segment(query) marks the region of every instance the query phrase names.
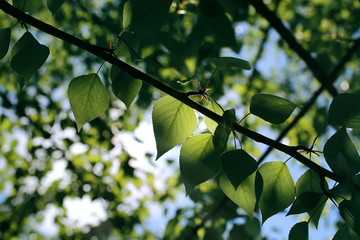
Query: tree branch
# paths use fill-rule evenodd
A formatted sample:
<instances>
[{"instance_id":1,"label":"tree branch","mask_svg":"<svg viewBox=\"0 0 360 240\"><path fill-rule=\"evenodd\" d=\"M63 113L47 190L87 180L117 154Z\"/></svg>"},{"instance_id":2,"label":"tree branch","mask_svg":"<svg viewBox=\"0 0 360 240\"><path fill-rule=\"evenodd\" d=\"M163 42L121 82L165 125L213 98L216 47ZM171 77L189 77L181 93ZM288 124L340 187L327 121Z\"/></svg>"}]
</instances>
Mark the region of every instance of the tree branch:
<instances>
[{"instance_id":1,"label":"tree branch","mask_svg":"<svg viewBox=\"0 0 360 240\"><path fill-rule=\"evenodd\" d=\"M328 91L332 96L336 96L338 94L337 91L332 84L332 80L330 82L325 74L318 65L318 64L304 48L297 42L295 38L292 34L284 25L281 21L261 0L247 0L249 4L253 6L260 15L262 15L287 43L292 50L297 53L302 60L306 63L308 68L311 70L314 75Z\"/></svg>"},{"instance_id":2,"label":"tree branch","mask_svg":"<svg viewBox=\"0 0 360 240\"><path fill-rule=\"evenodd\" d=\"M221 121L221 116L215 113L194 101L189 98L186 94L175 90L152 77L129 65L113 56L110 51L98 46L91 44L62 31L37 19L30 16L6 2L5 0L0 0L0 8L6 13L40 30L69 43L89 52L95 55L109 63L115 65L135 78L143 81L171 96L208 117L217 122ZM305 165L317 172L321 176L330 178L338 182L342 182L342 177L318 165L302 155L297 151L296 147L288 146L278 142L258 133L237 124L234 124L233 128L238 132L256 141L267 145L286 153Z\"/></svg>"}]
</instances>

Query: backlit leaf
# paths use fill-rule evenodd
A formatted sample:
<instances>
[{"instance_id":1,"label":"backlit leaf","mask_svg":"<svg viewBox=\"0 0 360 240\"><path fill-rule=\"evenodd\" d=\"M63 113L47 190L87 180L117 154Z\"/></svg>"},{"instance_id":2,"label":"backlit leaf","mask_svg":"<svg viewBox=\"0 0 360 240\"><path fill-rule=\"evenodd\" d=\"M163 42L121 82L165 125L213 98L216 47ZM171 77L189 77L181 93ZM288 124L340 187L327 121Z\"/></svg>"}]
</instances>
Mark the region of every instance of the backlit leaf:
<instances>
[{"instance_id":1,"label":"backlit leaf","mask_svg":"<svg viewBox=\"0 0 360 240\"><path fill-rule=\"evenodd\" d=\"M105 87L101 81L98 75L93 73L94 74L83 75L72 79L68 87L68 95L71 107L75 117L78 131L80 131L81 127L86 123L97 117L107 110L109 103L109 99L108 94Z\"/></svg>"},{"instance_id":2,"label":"backlit leaf","mask_svg":"<svg viewBox=\"0 0 360 240\"><path fill-rule=\"evenodd\" d=\"M277 96L266 94L257 94L252 97L250 104L250 113L251 113L273 124L279 124L285 121L291 114L298 105L292 102Z\"/></svg>"},{"instance_id":3,"label":"backlit leaf","mask_svg":"<svg viewBox=\"0 0 360 240\"><path fill-rule=\"evenodd\" d=\"M19 9L26 12L35 10L41 6L43 2L42 0L12 0L13 6L14 6Z\"/></svg>"},{"instance_id":4,"label":"backlit leaf","mask_svg":"<svg viewBox=\"0 0 360 240\"><path fill-rule=\"evenodd\" d=\"M300 223L296 223L291 229L289 233L289 240L305 240L309 239L308 229L308 223L306 222L298 222Z\"/></svg>"},{"instance_id":5,"label":"backlit leaf","mask_svg":"<svg viewBox=\"0 0 360 240\"><path fill-rule=\"evenodd\" d=\"M47 0L47 6L49 10L50 10L53 15L56 13L56 12L61 6L64 2L66 0Z\"/></svg>"},{"instance_id":6,"label":"backlit leaf","mask_svg":"<svg viewBox=\"0 0 360 240\"><path fill-rule=\"evenodd\" d=\"M223 152L225 150L229 135L231 133L232 127L235 122L235 111L234 109L230 109L225 111L215 131L214 135L213 142L215 146L218 150L219 152Z\"/></svg>"},{"instance_id":7,"label":"backlit leaf","mask_svg":"<svg viewBox=\"0 0 360 240\"><path fill-rule=\"evenodd\" d=\"M24 34L17 42L14 46L11 52L11 66L15 72L16 72L27 80L28 80L34 75L47 59L49 55L49 49L44 45L39 44L35 38L29 32L25 32Z\"/></svg>"},{"instance_id":8,"label":"backlit leaf","mask_svg":"<svg viewBox=\"0 0 360 240\"><path fill-rule=\"evenodd\" d=\"M241 59L230 57L221 57L217 58L209 58L204 60L212 64L216 67L220 68L229 67L242 68L240 69L250 70L251 68L251 66L249 62Z\"/></svg>"},{"instance_id":9,"label":"backlit leaf","mask_svg":"<svg viewBox=\"0 0 360 240\"><path fill-rule=\"evenodd\" d=\"M197 123L197 119L194 110L181 102L175 99L170 96L166 96L161 98L155 103L152 114L153 126L157 148L157 155L156 159L160 158L163 154L174 147L182 142L192 134L195 130Z\"/></svg>"},{"instance_id":10,"label":"backlit leaf","mask_svg":"<svg viewBox=\"0 0 360 240\"><path fill-rule=\"evenodd\" d=\"M114 66L113 65L110 72L110 76L112 81L112 88L114 95L118 98L125 104L128 109L139 92L140 90L142 85L142 81L135 79L127 73Z\"/></svg>"},{"instance_id":11,"label":"backlit leaf","mask_svg":"<svg viewBox=\"0 0 360 240\"><path fill-rule=\"evenodd\" d=\"M312 210L317 206L323 196L323 194L315 192L304 192L297 197L291 207L287 215L298 214L311 211Z\"/></svg>"},{"instance_id":12,"label":"backlit leaf","mask_svg":"<svg viewBox=\"0 0 360 240\"><path fill-rule=\"evenodd\" d=\"M328 122L331 124L349 128L356 128L356 129L360 128L360 94L356 93L343 93L345 94L340 94L335 97L332 102L330 106L328 118Z\"/></svg>"},{"instance_id":13,"label":"backlit leaf","mask_svg":"<svg viewBox=\"0 0 360 240\"><path fill-rule=\"evenodd\" d=\"M243 181L249 176L255 172L257 168L257 162L247 153L241 149L225 152L221 157L222 168L233 186L235 191L241 183Z\"/></svg>"},{"instance_id":14,"label":"backlit leaf","mask_svg":"<svg viewBox=\"0 0 360 240\"><path fill-rule=\"evenodd\" d=\"M255 209L256 200L255 189L255 179L256 173L253 173L240 183L240 184L235 191L234 187L230 181L224 171L220 175L219 180L220 186L223 191L229 198L246 212L250 218L253 218L253 214Z\"/></svg>"},{"instance_id":15,"label":"backlit leaf","mask_svg":"<svg viewBox=\"0 0 360 240\"><path fill-rule=\"evenodd\" d=\"M193 188L199 184L208 180L213 177L219 172L220 164L220 153L218 152L213 144L213 136L210 134L200 134L189 138L185 141L181 148L180 155L180 168L181 176L184 182L187 196L191 192Z\"/></svg>"},{"instance_id":16,"label":"backlit leaf","mask_svg":"<svg viewBox=\"0 0 360 240\"><path fill-rule=\"evenodd\" d=\"M356 148L347 133L345 128L342 128L335 133L326 143L324 147L324 156L330 168L336 173L340 175L349 176L357 174L360 170L360 158Z\"/></svg>"},{"instance_id":17,"label":"backlit leaf","mask_svg":"<svg viewBox=\"0 0 360 240\"><path fill-rule=\"evenodd\" d=\"M222 109L215 101L211 101L208 105L207 108L212 111L218 114L219 115L223 115L224 111ZM210 132L213 133L214 133L216 128L218 124L216 122L209 118L205 116L204 119L205 124Z\"/></svg>"},{"instance_id":18,"label":"backlit leaf","mask_svg":"<svg viewBox=\"0 0 360 240\"><path fill-rule=\"evenodd\" d=\"M159 31L161 26L163 25L168 15L170 5L172 1L170 0L155 0L151 1L145 0L127 0L125 3L123 13L123 28L128 31L133 32L138 32L149 33Z\"/></svg>"},{"instance_id":19,"label":"backlit leaf","mask_svg":"<svg viewBox=\"0 0 360 240\"><path fill-rule=\"evenodd\" d=\"M309 169L300 177L296 183L296 192L297 196L299 196L304 193L307 192L315 192L321 194L323 193L320 183L323 184L325 189L328 190L328 186L326 181L322 183L321 182L319 175L314 171L310 169ZM314 209L308 211L308 213L311 217L311 221L315 226L317 228L320 218L323 209L324 209L326 202L327 197L323 194Z\"/></svg>"},{"instance_id":20,"label":"backlit leaf","mask_svg":"<svg viewBox=\"0 0 360 240\"><path fill-rule=\"evenodd\" d=\"M263 222L273 215L283 210L290 205L293 201L295 197L295 190L294 183L287 166L284 162L277 161L275 162L269 162L264 164L259 167L258 171L260 172L263 179L263 190L259 202L259 206L262 214Z\"/></svg>"},{"instance_id":21,"label":"backlit leaf","mask_svg":"<svg viewBox=\"0 0 360 240\"><path fill-rule=\"evenodd\" d=\"M11 29L9 28L3 28L5 29L0 29L0 59L1 59L5 56L8 51L10 40L11 33Z\"/></svg>"}]
</instances>

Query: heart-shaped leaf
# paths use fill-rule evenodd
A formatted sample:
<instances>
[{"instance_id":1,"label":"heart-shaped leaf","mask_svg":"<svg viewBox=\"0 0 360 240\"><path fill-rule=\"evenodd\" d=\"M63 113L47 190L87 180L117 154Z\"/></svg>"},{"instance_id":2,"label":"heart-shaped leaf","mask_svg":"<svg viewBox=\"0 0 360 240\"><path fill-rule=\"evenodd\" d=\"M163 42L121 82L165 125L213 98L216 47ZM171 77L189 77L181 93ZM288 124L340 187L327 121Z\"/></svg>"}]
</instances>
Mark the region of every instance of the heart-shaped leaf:
<instances>
[{"instance_id":1,"label":"heart-shaped leaf","mask_svg":"<svg viewBox=\"0 0 360 240\"><path fill-rule=\"evenodd\" d=\"M197 123L197 118L194 110L181 102L175 99L170 96L166 96L161 98L155 103L152 114L153 124L154 133L157 147L157 155L156 159L160 158L163 154L174 147L182 142L187 138L195 131Z\"/></svg>"},{"instance_id":2,"label":"heart-shaped leaf","mask_svg":"<svg viewBox=\"0 0 360 240\"><path fill-rule=\"evenodd\" d=\"M232 57L220 57L218 58L211 58L205 59L205 61L212 64L216 67L220 68L231 67L239 68L247 70L251 70L251 66L249 62L244 60Z\"/></svg>"},{"instance_id":3,"label":"heart-shaped leaf","mask_svg":"<svg viewBox=\"0 0 360 240\"><path fill-rule=\"evenodd\" d=\"M257 168L257 163L248 153L241 149L225 152L221 157L222 168L233 186L235 191L241 183L243 181L249 176L255 172Z\"/></svg>"},{"instance_id":4,"label":"heart-shaped leaf","mask_svg":"<svg viewBox=\"0 0 360 240\"><path fill-rule=\"evenodd\" d=\"M110 76L112 81L112 88L114 95L118 98L126 105L127 109L128 109L140 90L142 85L142 81L135 79L127 73L114 66L113 65L110 72Z\"/></svg>"},{"instance_id":5,"label":"heart-shaped leaf","mask_svg":"<svg viewBox=\"0 0 360 240\"><path fill-rule=\"evenodd\" d=\"M215 101L211 101L208 105L207 108L212 111L218 114L219 115L223 115L224 111L223 110ZM214 133L217 126L218 126L217 122L213 121L213 120L205 116L204 119L205 124L210 132L213 133Z\"/></svg>"},{"instance_id":6,"label":"heart-shaped leaf","mask_svg":"<svg viewBox=\"0 0 360 240\"><path fill-rule=\"evenodd\" d=\"M170 6L172 2L171 0L154 0L150 1L146 0L127 0L125 3L123 13L123 28L130 32L136 32L149 33L159 31L161 26L163 25L167 18Z\"/></svg>"},{"instance_id":7,"label":"heart-shaped leaf","mask_svg":"<svg viewBox=\"0 0 360 240\"><path fill-rule=\"evenodd\" d=\"M187 196L191 192L193 188L199 184L208 180L213 177L219 172L220 164L220 153L218 152L213 144L213 136L210 134L200 134L189 138L185 141L181 148L180 155L180 168L181 176L184 182Z\"/></svg>"},{"instance_id":8,"label":"heart-shaped leaf","mask_svg":"<svg viewBox=\"0 0 360 240\"><path fill-rule=\"evenodd\" d=\"M73 111L77 125L78 132L81 128L85 123L97 117L103 113L108 108L109 102L109 97L105 87L102 82L98 75L93 73L94 74L83 75L72 79L68 87L68 95L72 111Z\"/></svg>"},{"instance_id":9,"label":"heart-shaped leaf","mask_svg":"<svg viewBox=\"0 0 360 240\"><path fill-rule=\"evenodd\" d=\"M2 59L7 54L9 46L11 33L11 29L9 28L3 28L5 29L0 29L0 59Z\"/></svg>"},{"instance_id":10,"label":"heart-shaped leaf","mask_svg":"<svg viewBox=\"0 0 360 240\"><path fill-rule=\"evenodd\" d=\"M357 174L360 170L360 158L356 148L347 133L345 128L342 128L335 133L326 143L324 147L324 156L330 168L337 174L345 176L349 176Z\"/></svg>"},{"instance_id":11,"label":"heart-shaped leaf","mask_svg":"<svg viewBox=\"0 0 360 240\"><path fill-rule=\"evenodd\" d=\"M328 118L328 122L331 124L349 128L353 128L358 129L360 128L360 94L356 93L343 93L345 94L340 94L335 97L332 102L330 106Z\"/></svg>"},{"instance_id":12,"label":"heart-shaped leaf","mask_svg":"<svg viewBox=\"0 0 360 240\"><path fill-rule=\"evenodd\" d=\"M10 59L11 57L11 66L15 72L16 72L27 80L28 80L34 75L47 59L49 55L49 49L44 45L39 44L35 38L29 32L25 32L23 36L19 39L12 49Z\"/></svg>"},{"instance_id":13,"label":"heart-shaped leaf","mask_svg":"<svg viewBox=\"0 0 360 240\"><path fill-rule=\"evenodd\" d=\"M56 12L61 6L64 2L66 0L47 0L47 6L49 10L50 10L53 15L56 13Z\"/></svg>"},{"instance_id":14,"label":"heart-shaped leaf","mask_svg":"<svg viewBox=\"0 0 360 240\"><path fill-rule=\"evenodd\" d=\"M298 105L294 103L283 98L267 94L257 94L252 97L250 104L250 113L251 113L273 124L279 124L285 121L291 114Z\"/></svg>"},{"instance_id":15,"label":"heart-shaped leaf","mask_svg":"<svg viewBox=\"0 0 360 240\"><path fill-rule=\"evenodd\" d=\"M324 188L328 191L328 186L326 181L323 183L321 183L321 180L318 174L314 171L310 169L309 169L300 177L296 183L296 192L297 196L299 196L304 193L309 192L313 192L321 194L323 193L322 188L320 184L324 184ZM327 197L324 195L322 195L316 206L311 210L308 211L308 213L311 217L311 222L317 227L319 222L322 211L324 209L326 202Z\"/></svg>"},{"instance_id":16,"label":"heart-shaped leaf","mask_svg":"<svg viewBox=\"0 0 360 240\"><path fill-rule=\"evenodd\" d=\"M228 139L232 129L232 127L235 122L235 111L234 109L230 109L225 111L215 131L213 140L214 142L215 147L217 148L219 152L223 152L225 150Z\"/></svg>"},{"instance_id":17,"label":"heart-shaped leaf","mask_svg":"<svg viewBox=\"0 0 360 240\"><path fill-rule=\"evenodd\" d=\"M308 240L308 223L306 222L298 222L300 223L296 223L291 229L289 233L289 240Z\"/></svg>"},{"instance_id":18,"label":"heart-shaped leaf","mask_svg":"<svg viewBox=\"0 0 360 240\"><path fill-rule=\"evenodd\" d=\"M298 214L311 211L312 210L317 206L323 196L323 194L316 192L304 192L297 197L291 207L287 215Z\"/></svg>"},{"instance_id":19,"label":"heart-shaped leaf","mask_svg":"<svg viewBox=\"0 0 360 240\"><path fill-rule=\"evenodd\" d=\"M260 166L258 171L260 172L263 179L263 190L259 201L259 205L262 215L263 222L273 215L283 210L287 207L294 201L295 195L295 190L294 183L287 166L284 162L278 161L274 162L268 162Z\"/></svg>"},{"instance_id":20,"label":"heart-shaped leaf","mask_svg":"<svg viewBox=\"0 0 360 240\"><path fill-rule=\"evenodd\" d=\"M256 200L255 189L255 179L256 173L254 173L249 176L244 180L241 183L237 188L235 191L234 187L230 181L224 171L220 175L219 180L220 186L223 191L229 198L246 212L250 218L253 218L253 214L255 209Z\"/></svg>"}]
</instances>

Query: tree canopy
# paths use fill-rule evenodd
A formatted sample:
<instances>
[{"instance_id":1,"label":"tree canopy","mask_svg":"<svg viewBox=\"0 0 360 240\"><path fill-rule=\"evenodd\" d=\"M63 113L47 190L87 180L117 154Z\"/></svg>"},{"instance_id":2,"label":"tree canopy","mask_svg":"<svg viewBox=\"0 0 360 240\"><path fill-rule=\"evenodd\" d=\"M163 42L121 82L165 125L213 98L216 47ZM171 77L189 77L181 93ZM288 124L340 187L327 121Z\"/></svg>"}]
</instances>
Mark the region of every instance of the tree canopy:
<instances>
[{"instance_id":1,"label":"tree canopy","mask_svg":"<svg viewBox=\"0 0 360 240\"><path fill-rule=\"evenodd\" d=\"M309 239L309 229L318 228L320 220L329 221L330 213L338 216L329 228L334 229L333 239L360 239L360 65L360 2L355 0L332 1L244 0L121 0L117 1L41 0L0 0L0 239L266 239L270 233L261 229L274 216L282 214L297 220L286 235L291 239ZM76 211L81 209L83 216L76 216Z\"/></svg>"}]
</instances>

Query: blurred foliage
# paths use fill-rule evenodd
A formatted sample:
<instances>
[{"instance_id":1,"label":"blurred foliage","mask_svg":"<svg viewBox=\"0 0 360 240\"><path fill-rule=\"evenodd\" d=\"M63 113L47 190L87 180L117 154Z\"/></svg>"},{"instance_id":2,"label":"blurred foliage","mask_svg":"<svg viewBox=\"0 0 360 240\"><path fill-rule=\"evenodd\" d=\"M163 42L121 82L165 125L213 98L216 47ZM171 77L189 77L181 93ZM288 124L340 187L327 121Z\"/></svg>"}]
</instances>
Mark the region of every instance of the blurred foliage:
<instances>
[{"instance_id":1,"label":"blurred foliage","mask_svg":"<svg viewBox=\"0 0 360 240\"><path fill-rule=\"evenodd\" d=\"M147 132L140 132L141 123L149 123L148 112L154 101L163 94L144 83L139 94L129 109L112 95L109 109L98 118L84 125L80 132L76 133L76 125L66 94L69 81L78 75L97 72L102 63L100 59L69 44L26 26L36 39L50 48L50 55L44 66L20 90L21 79L10 67L9 52L0 63L0 239L83 239L110 239L213 239L262 239L256 218L252 221L232 201L221 201L225 196L219 187L216 179L202 184L191 193L186 203L182 203L185 193L179 173L177 160L161 158L154 164L155 152L146 152L139 156L140 151L129 148L131 144L144 144ZM278 95L300 105L305 104L320 85L304 63L287 45L268 23L247 1L225 0L173 0L169 14L159 31L152 33L128 33L122 37L125 44L118 43L116 51L117 56L170 86L183 92L194 90L198 87L195 83L181 85L176 81L188 79L201 72L200 82L204 84L214 69L204 63L203 59L222 56L239 56L252 62L253 69L250 73L231 68L218 70L209 84L211 98L218 100L226 108L234 108L243 116L249 112L250 99L254 94L263 93ZM265 3L282 20L298 41L317 61L325 73L329 73L345 54L353 42L359 37L360 3L354 0L332 1L313 0L291 1L271 1ZM122 30L122 12L124 1L68 0L53 14L42 4L30 14L70 34L102 47L108 47L111 42L115 43ZM331 96L324 92L301 120L285 137L288 144L310 146L315 137L319 135L318 146L322 147L333 131L324 131ZM94 222L86 221L85 226L72 219L66 202L89 198L93 201L97 201L105 211L105 216ZM358 50L347 63L335 85L339 92L359 92L360 54ZM290 120L284 124L271 126L263 120L250 116L242 124L274 139ZM26 30L17 20L0 11L0 28L12 28L10 49ZM260 157L262 152L256 143L240 136L242 145L253 157ZM98 73L111 93L110 66L105 63ZM159 227L152 217L154 204L159 204L160 213L167 222ZM350 136L359 141L359 131L351 131ZM286 161L286 156L276 153L271 157ZM354 233L342 226L343 235L349 236ZM316 163L327 165L322 159L314 156ZM48 231L48 221L54 225L55 231ZM209 216L208 222L201 226L202 220ZM50 208L56 211L51 218Z\"/></svg>"}]
</instances>

